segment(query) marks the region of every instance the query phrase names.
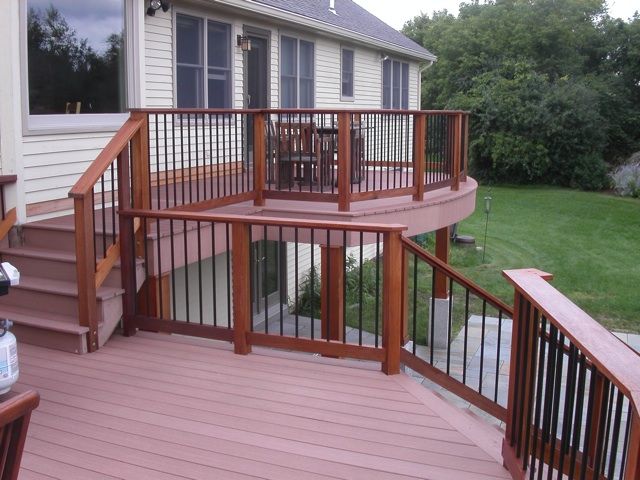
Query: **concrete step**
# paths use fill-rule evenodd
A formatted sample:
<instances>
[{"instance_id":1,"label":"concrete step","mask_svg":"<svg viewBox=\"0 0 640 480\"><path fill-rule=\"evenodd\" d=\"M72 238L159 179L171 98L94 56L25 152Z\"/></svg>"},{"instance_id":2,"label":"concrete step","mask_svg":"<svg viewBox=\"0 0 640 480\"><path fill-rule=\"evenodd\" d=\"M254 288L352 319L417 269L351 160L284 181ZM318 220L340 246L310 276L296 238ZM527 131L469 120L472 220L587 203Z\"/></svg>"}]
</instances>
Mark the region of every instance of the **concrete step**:
<instances>
[{"instance_id":1,"label":"concrete step","mask_svg":"<svg viewBox=\"0 0 640 480\"><path fill-rule=\"evenodd\" d=\"M44 311L61 315L77 325L78 299L77 285L75 281L55 280L41 277L21 276L20 285L10 288L9 294L0 298L0 308L6 306L23 307L34 307ZM120 318L122 314L122 301L121 296L124 291L120 288L102 286L97 292L97 319L99 323L105 319Z\"/></svg>"},{"instance_id":2,"label":"concrete step","mask_svg":"<svg viewBox=\"0 0 640 480\"><path fill-rule=\"evenodd\" d=\"M12 320L14 324L12 331L20 342L42 346L79 354L87 352L87 334L90 329L77 325L77 318L34 309L11 305L0 305L0 317Z\"/></svg>"}]
</instances>

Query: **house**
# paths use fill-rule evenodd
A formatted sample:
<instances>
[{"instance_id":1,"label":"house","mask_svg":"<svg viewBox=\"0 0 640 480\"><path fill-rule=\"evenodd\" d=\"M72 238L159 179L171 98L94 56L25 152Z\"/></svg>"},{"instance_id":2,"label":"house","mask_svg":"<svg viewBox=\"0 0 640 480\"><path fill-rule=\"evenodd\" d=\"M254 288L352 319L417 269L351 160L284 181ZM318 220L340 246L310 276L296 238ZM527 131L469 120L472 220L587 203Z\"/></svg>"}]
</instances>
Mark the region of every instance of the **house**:
<instances>
[{"instance_id":1,"label":"house","mask_svg":"<svg viewBox=\"0 0 640 480\"><path fill-rule=\"evenodd\" d=\"M477 183L467 174L468 114L463 111L419 111L420 72L436 58L349 0L84 1L9 0L0 19L0 33L6 53L0 66L0 133L3 257L20 268L21 284L0 300L0 315L14 319L21 358L20 392L37 387L44 401L34 413L21 474L26 478L248 478L523 478L534 475L640 479L640 378L631 367L638 357L548 284L549 274L531 269L503 272L515 291L513 306L495 297L448 266L449 226L473 213ZM504 427L504 432L489 426L414 382L401 368L422 381L431 382ZM435 256L408 238L435 230Z\"/></svg>"},{"instance_id":2,"label":"house","mask_svg":"<svg viewBox=\"0 0 640 480\"><path fill-rule=\"evenodd\" d=\"M0 33L7 52L2 65L0 132L3 174L18 174L16 185L8 189L8 204L16 206L19 223L40 219L71 208L66 193L124 121L127 108L286 108L419 109L420 70L431 63L435 57L351 1L338 1L332 10L328 2L248 1L174 2L169 11L149 10L149 1L65 2L30 0L12 0L5 6ZM47 38L47 18L71 29L61 38ZM246 36L252 49L245 53L236 43ZM46 11L52 6L58 15L54 21ZM57 43L65 53L51 54ZM78 48L82 40L88 40L87 48ZM100 25L96 31L86 25Z\"/></svg>"}]
</instances>

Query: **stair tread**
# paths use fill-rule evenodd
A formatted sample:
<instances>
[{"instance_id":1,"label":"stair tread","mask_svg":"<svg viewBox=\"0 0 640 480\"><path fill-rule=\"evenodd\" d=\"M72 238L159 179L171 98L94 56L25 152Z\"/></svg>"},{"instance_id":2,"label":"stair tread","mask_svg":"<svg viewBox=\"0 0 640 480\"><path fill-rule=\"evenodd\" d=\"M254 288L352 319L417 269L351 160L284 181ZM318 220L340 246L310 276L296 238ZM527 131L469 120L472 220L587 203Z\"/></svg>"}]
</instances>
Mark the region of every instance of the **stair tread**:
<instances>
[{"instance_id":1,"label":"stair tread","mask_svg":"<svg viewBox=\"0 0 640 480\"><path fill-rule=\"evenodd\" d=\"M69 296L77 296L77 285L75 281L69 281L29 276L21 276L19 285L11 288L15 288ZM96 297L100 300L106 300L122 294L125 291L121 288L102 286L96 291Z\"/></svg>"},{"instance_id":2,"label":"stair tread","mask_svg":"<svg viewBox=\"0 0 640 480\"><path fill-rule=\"evenodd\" d=\"M75 263L76 259L75 253L68 251L23 245L24 246L19 246L0 248L0 254L7 255L11 255L66 262ZM140 258L136 258L136 264L139 265L143 264L144 260ZM114 268L120 268L120 262L119 260L114 264ZM103 257L97 257L96 261L100 261Z\"/></svg>"},{"instance_id":3,"label":"stair tread","mask_svg":"<svg viewBox=\"0 0 640 480\"><path fill-rule=\"evenodd\" d=\"M65 333L84 335L89 331L88 327L77 325L77 319L70 316L61 315L32 309L15 306L0 306L0 317L9 319L17 324Z\"/></svg>"},{"instance_id":4,"label":"stair tread","mask_svg":"<svg viewBox=\"0 0 640 480\"><path fill-rule=\"evenodd\" d=\"M11 255L35 258L61 261L68 262L75 262L76 257L74 253L61 250L43 248L28 246L20 246L18 247L14 247L0 248L0 254L7 255Z\"/></svg>"}]
</instances>

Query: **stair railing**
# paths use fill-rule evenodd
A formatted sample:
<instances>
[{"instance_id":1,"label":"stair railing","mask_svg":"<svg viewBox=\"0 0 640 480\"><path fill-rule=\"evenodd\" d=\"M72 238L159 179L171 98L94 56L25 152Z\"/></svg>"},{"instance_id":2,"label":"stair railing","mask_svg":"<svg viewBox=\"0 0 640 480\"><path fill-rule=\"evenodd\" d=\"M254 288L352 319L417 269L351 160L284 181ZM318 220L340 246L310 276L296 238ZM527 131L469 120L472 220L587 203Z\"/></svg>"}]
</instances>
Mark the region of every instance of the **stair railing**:
<instances>
[{"instance_id":1,"label":"stair railing","mask_svg":"<svg viewBox=\"0 0 640 480\"><path fill-rule=\"evenodd\" d=\"M551 275L535 270L505 270L504 275L515 288L514 316L509 384L508 414L502 452L505 464L514 479L535 478L562 478L640 480L640 372L638 354L550 285Z\"/></svg>"},{"instance_id":2,"label":"stair railing","mask_svg":"<svg viewBox=\"0 0 640 480\"><path fill-rule=\"evenodd\" d=\"M89 353L99 348L98 327L98 319L96 291L102 284L120 257L120 242L117 227L117 208L136 206L140 208L150 208L150 196L148 168L148 124L146 115L134 112L119 130L72 188L68 195L74 200L74 213L79 324L89 328L87 343Z\"/></svg>"},{"instance_id":3,"label":"stair railing","mask_svg":"<svg viewBox=\"0 0 640 480\"><path fill-rule=\"evenodd\" d=\"M506 400L507 376L505 371L509 361L508 324L513 315L513 309L502 301L467 278L408 238L403 237L403 295L402 325L404 347L401 352L401 361L405 366L464 400L502 421L507 419Z\"/></svg>"}]
</instances>

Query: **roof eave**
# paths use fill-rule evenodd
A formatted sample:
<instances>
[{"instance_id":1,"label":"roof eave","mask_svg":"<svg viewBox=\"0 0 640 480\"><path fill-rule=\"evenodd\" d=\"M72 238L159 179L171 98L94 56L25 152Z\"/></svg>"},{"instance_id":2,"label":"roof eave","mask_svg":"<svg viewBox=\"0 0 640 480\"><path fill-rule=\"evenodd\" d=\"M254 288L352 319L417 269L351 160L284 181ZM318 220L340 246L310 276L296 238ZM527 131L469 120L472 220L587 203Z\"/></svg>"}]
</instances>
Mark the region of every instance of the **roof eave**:
<instances>
[{"instance_id":1,"label":"roof eave","mask_svg":"<svg viewBox=\"0 0 640 480\"><path fill-rule=\"evenodd\" d=\"M382 50L395 52L408 57L424 61L436 61L436 56L427 52L421 52L389 42L385 41L325 22L313 19L306 16L294 13L250 0L209 0L215 3L240 9L248 12L261 14L266 16L291 22L303 26L319 30L353 40L382 49Z\"/></svg>"}]
</instances>

